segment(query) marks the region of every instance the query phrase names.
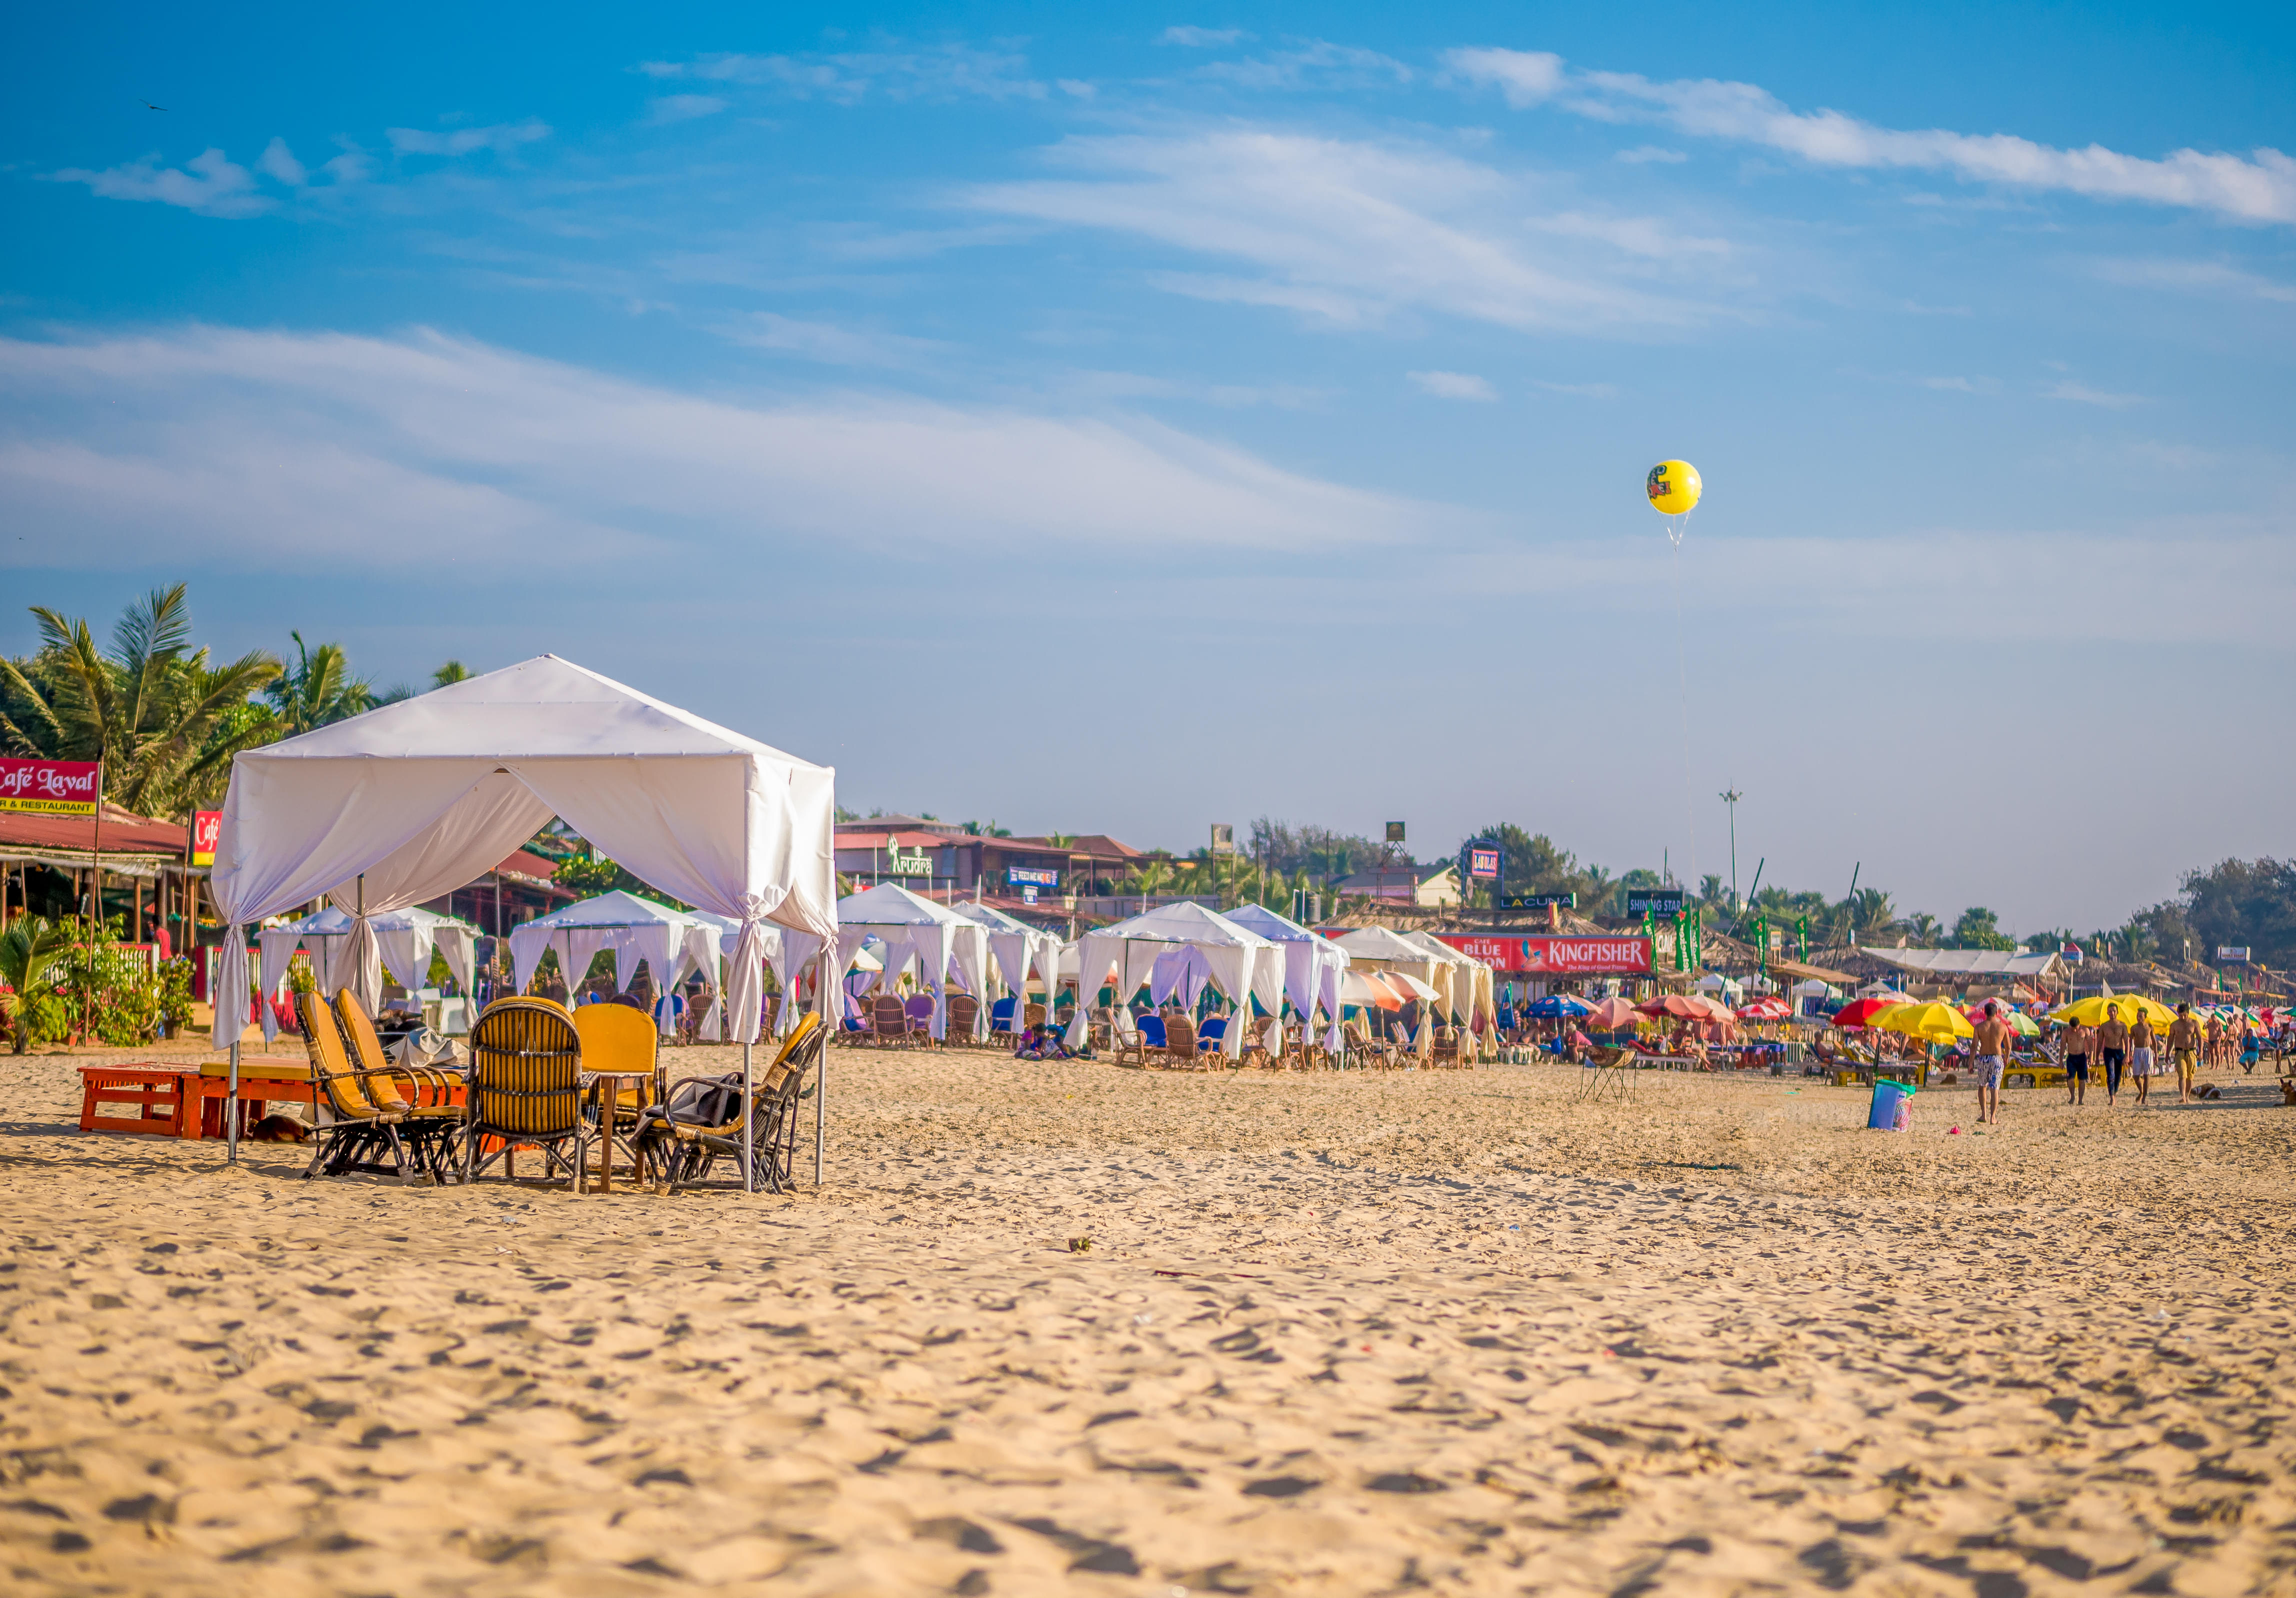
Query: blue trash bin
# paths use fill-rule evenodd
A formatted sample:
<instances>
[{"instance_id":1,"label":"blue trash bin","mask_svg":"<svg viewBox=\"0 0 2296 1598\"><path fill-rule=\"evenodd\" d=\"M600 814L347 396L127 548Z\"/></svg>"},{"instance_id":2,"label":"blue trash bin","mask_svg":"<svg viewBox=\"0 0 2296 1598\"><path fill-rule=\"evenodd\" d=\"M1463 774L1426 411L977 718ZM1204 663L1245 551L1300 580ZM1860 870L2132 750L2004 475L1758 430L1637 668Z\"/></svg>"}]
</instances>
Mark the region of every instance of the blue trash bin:
<instances>
[{"instance_id":1,"label":"blue trash bin","mask_svg":"<svg viewBox=\"0 0 2296 1598\"><path fill-rule=\"evenodd\" d=\"M1884 1078L1877 1078L1874 1083L1868 1123L1868 1129L1889 1130L1906 1130L1909 1127L1911 1100L1916 1090L1909 1085Z\"/></svg>"}]
</instances>

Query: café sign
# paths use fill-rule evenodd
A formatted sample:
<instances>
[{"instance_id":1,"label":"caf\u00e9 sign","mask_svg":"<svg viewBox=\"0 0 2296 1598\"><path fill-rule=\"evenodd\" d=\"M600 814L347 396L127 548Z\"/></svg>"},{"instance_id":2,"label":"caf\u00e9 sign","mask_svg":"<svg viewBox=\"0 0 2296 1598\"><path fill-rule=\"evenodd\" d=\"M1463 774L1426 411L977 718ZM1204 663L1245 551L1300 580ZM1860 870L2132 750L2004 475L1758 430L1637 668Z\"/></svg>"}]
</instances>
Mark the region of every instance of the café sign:
<instances>
[{"instance_id":1,"label":"caf\u00e9 sign","mask_svg":"<svg viewBox=\"0 0 2296 1598\"><path fill-rule=\"evenodd\" d=\"M9 758L0 759L0 811L68 815L94 816L100 784L100 763Z\"/></svg>"}]
</instances>

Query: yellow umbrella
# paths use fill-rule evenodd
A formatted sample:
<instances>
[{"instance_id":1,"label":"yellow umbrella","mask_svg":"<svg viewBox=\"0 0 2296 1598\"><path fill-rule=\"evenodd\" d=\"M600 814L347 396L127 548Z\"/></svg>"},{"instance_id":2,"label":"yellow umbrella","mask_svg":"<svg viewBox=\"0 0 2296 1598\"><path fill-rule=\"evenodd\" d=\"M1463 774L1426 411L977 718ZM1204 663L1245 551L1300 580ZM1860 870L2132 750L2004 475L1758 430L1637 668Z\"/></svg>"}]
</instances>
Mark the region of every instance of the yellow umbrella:
<instances>
[{"instance_id":1,"label":"yellow umbrella","mask_svg":"<svg viewBox=\"0 0 2296 1598\"><path fill-rule=\"evenodd\" d=\"M1934 1042L1947 1042L1973 1036L1974 1028L1964 1015L1949 1004L1931 1001L1898 1004L1871 1018L1869 1026Z\"/></svg>"},{"instance_id":2,"label":"yellow umbrella","mask_svg":"<svg viewBox=\"0 0 2296 1598\"><path fill-rule=\"evenodd\" d=\"M2136 993L2086 998L2051 1012L2046 1019L2054 1024L2101 1025L2106 1018L2107 1010L2117 1008L2122 1023L2133 1023L2140 1014L2156 1029L2166 1030L2176 1019L2173 1010L2155 1001Z\"/></svg>"}]
</instances>

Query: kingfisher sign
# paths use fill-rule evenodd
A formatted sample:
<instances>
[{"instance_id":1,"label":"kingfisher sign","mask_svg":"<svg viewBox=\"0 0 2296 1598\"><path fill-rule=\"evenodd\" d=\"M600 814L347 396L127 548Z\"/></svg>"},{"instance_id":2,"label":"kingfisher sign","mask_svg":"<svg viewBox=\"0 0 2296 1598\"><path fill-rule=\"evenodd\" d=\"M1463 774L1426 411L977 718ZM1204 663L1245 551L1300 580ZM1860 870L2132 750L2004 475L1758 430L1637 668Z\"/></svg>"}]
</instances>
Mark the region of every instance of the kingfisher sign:
<instances>
[{"instance_id":1,"label":"kingfisher sign","mask_svg":"<svg viewBox=\"0 0 2296 1598\"><path fill-rule=\"evenodd\" d=\"M100 783L100 762L63 762L10 758L0 760L0 811L94 816Z\"/></svg>"},{"instance_id":2,"label":"kingfisher sign","mask_svg":"<svg viewBox=\"0 0 2296 1598\"><path fill-rule=\"evenodd\" d=\"M1437 934L1438 940L1500 972L1535 976L1648 975L1652 968L1652 940L1638 935L1544 936L1513 936Z\"/></svg>"}]
</instances>

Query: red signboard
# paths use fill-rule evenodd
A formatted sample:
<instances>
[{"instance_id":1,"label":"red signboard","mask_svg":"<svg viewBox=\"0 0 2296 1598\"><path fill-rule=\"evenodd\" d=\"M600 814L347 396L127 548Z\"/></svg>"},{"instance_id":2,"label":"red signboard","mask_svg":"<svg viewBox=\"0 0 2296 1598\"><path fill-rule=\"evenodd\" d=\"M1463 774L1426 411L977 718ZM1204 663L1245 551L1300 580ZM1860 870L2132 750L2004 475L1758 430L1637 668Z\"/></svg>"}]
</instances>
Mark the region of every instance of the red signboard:
<instances>
[{"instance_id":1,"label":"red signboard","mask_svg":"<svg viewBox=\"0 0 2296 1598\"><path fill-rule=\"evenodd\" d=\"M60 762L0 757L0 811L94 816L100 783L100 762Z\"/></svg>"},{"instance_id":2,"label":"red signboard","mask_svg":"<svg viewBox=\"0 0 2296 1598\"><path fill-rule=\"evenodd\" d=\"M220 828L221 811L196 810L193 813L192 864L195 866L212 866Z\"/></svg>"},{"instance_id":3,"label":"red signboard","mask_svg":"<svg viewBox=\"0 0 2296 1598\"><path fill-rule=\"evenodd\" d=\"M1437 934L1438 940L1500 972L1531 976L1648 975L1652 968L1652 940L1639 935L1540 936L1456 935Z\"/></svg>"}]
</instances>

